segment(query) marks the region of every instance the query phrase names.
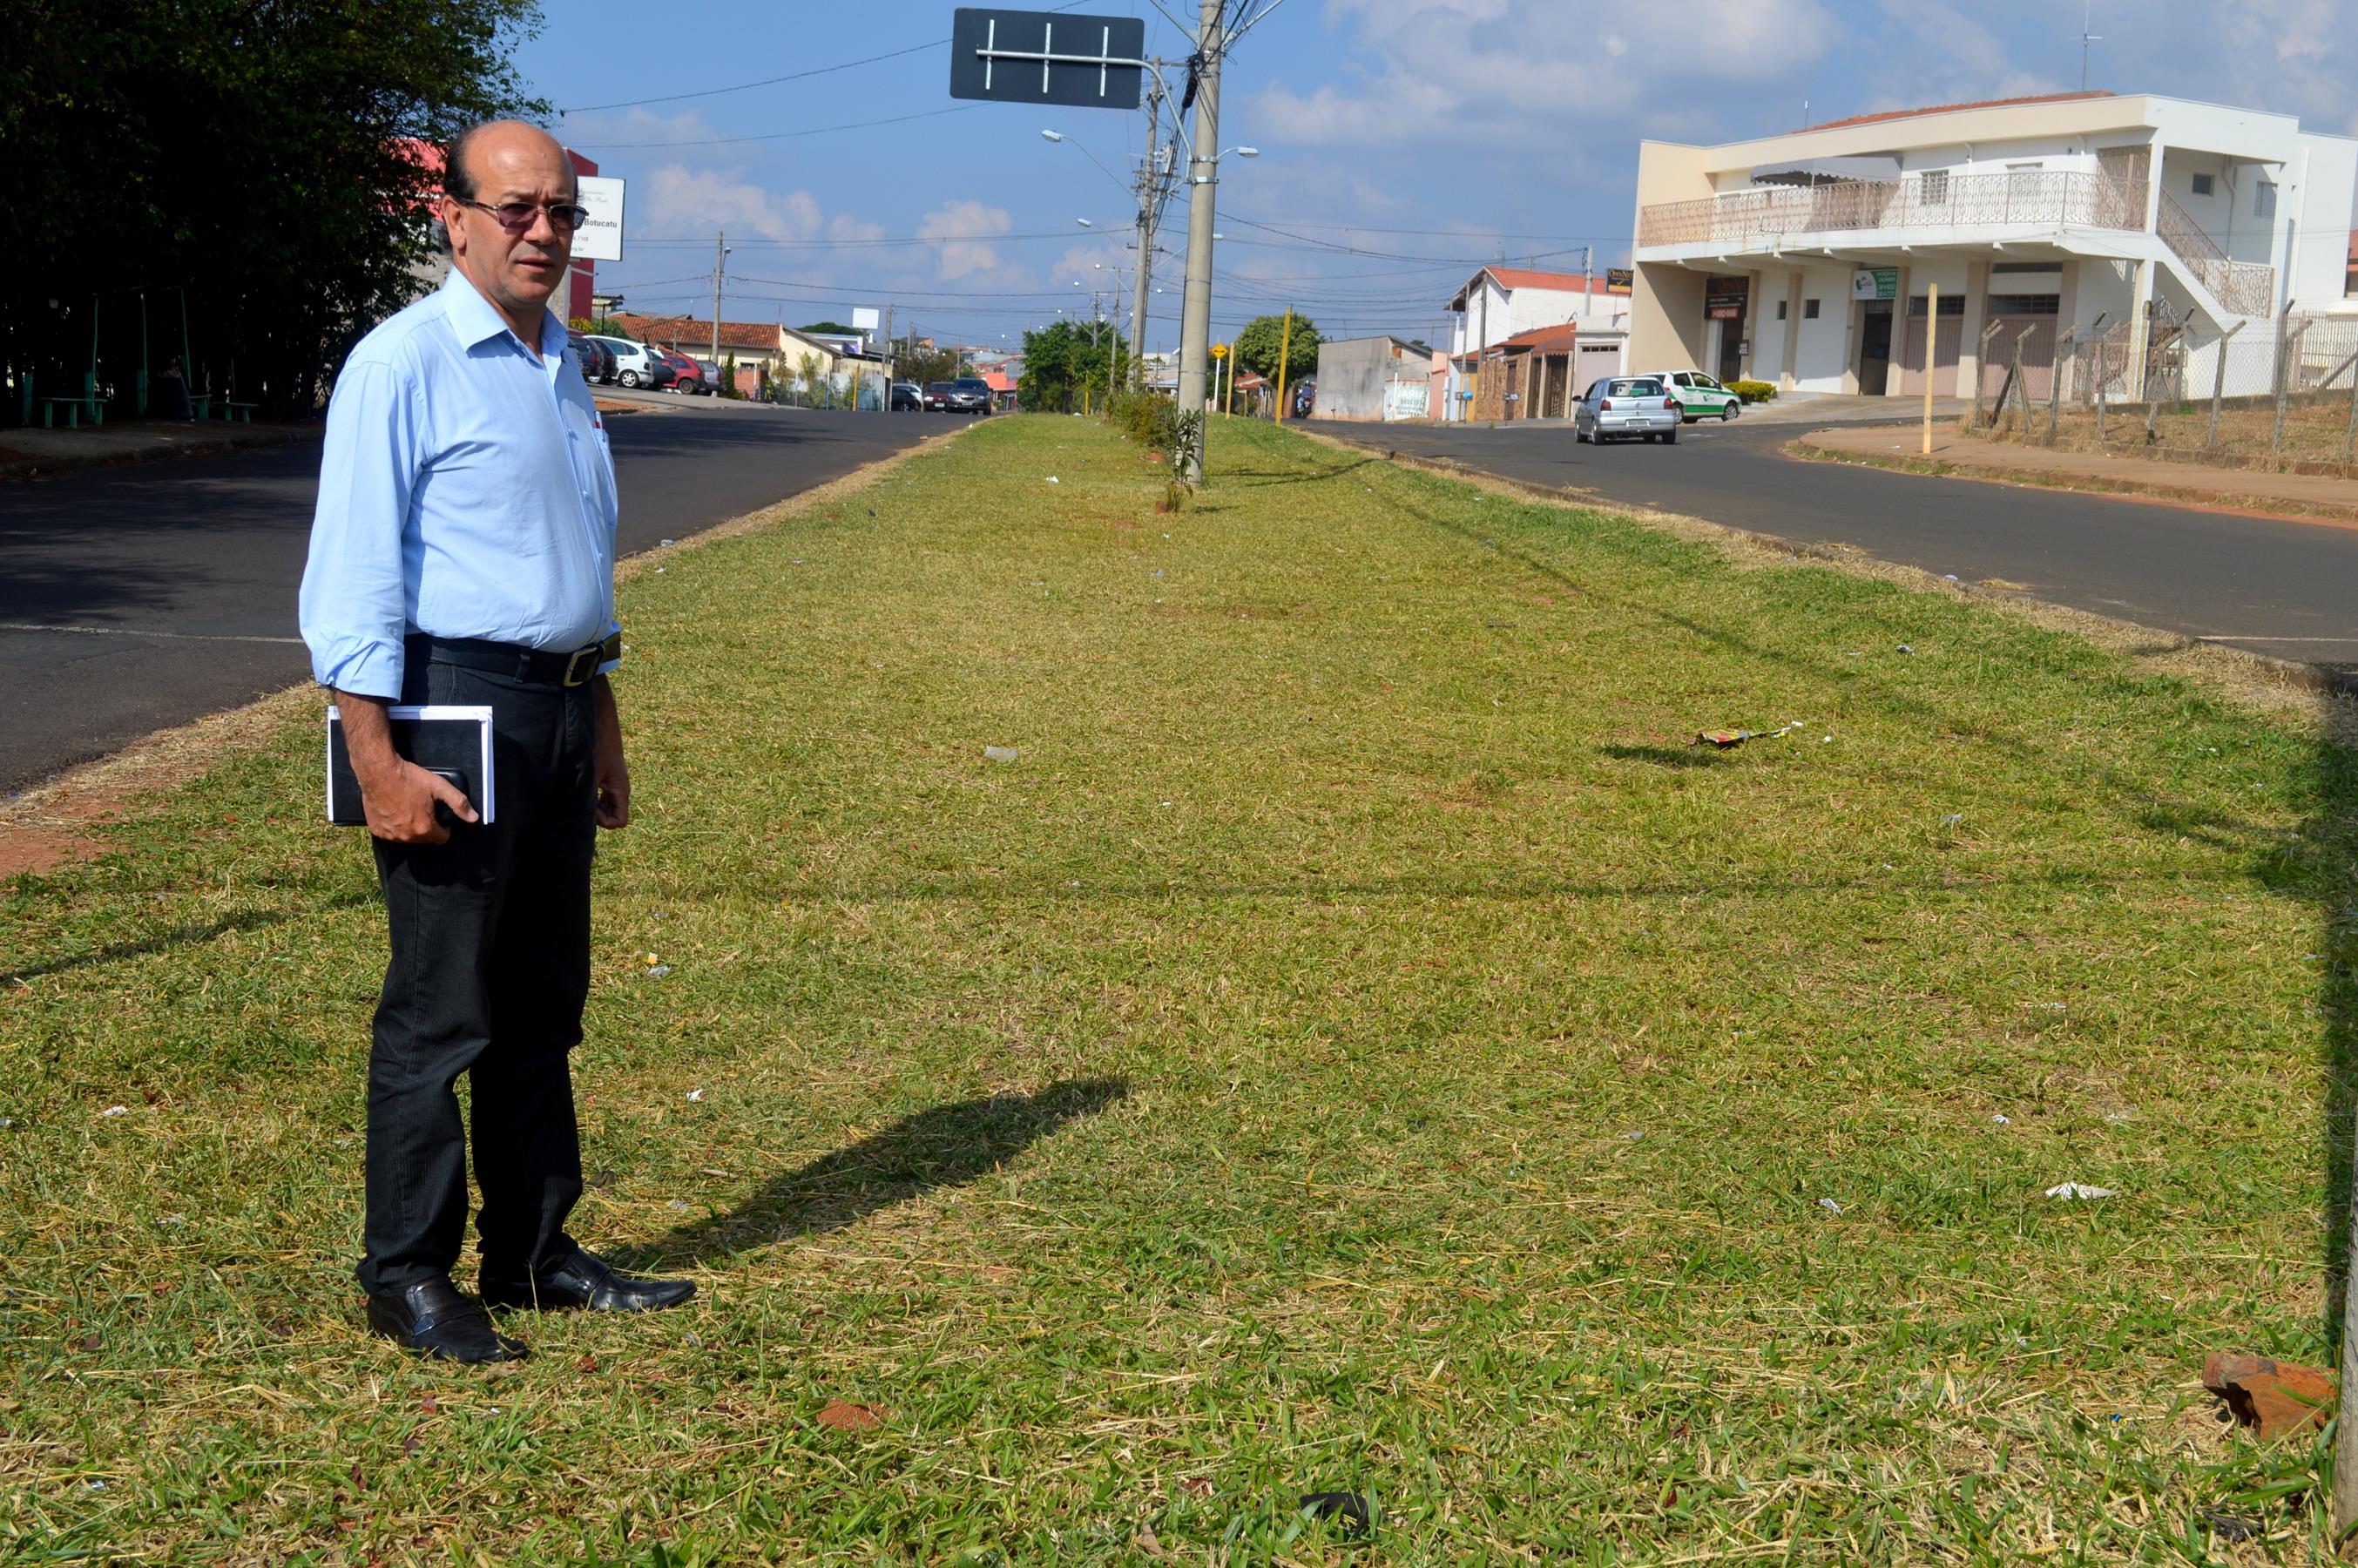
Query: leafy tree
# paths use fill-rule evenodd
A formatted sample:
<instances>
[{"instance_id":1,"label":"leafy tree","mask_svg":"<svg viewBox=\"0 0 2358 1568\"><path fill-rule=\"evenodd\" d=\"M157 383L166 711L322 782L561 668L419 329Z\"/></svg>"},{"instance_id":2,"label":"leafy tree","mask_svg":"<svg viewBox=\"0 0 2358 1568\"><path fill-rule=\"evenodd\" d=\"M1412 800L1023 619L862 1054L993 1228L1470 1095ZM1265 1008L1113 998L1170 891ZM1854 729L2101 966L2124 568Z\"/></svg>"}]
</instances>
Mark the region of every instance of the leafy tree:
<instances>
[{"instance_id":1,"label":"leafy tree","mask_svg":"<svg viewBox=\"0 0 2358 1568\"><path fill-rule=\"evenodd\" d=\"M954 379L961 373L960 358L954 350L925 346L912 335L892 345L895 375L899 379L923 385L932 382Z\"/></svg>"},{"instance_id":2,"label":"leafy tree","mask_svg":"<svg viewBox=\"0 0 2358 1568\"><path fill-rule=\"evenodd\" d=\"M0 285L0 343L13 371L73 385L89 363L94 312L102 381L127 389L141 362L142 292L153 367L178 354L184 286L193 385L262 403L279 415L314 409L352 342L420 290L417 265L428 256L421 201L439 182L403 145L420 140L441 144L468 124L502 114L545 115L547 104L526 97L507 61L540 22L535 0L8 0L0 71L0 210L15 215L7 280Z\"/></svg>"},{"instance_id":3,"label":"leafy tree","mask_svg":"<svg viewBox=\"0 0 2358 1568\"><path fill-rule=\"evenodd\" d=\"M1081 407L1085 388L1101 405L1106 396L1116 353L1126 365L1130 358L1127 342L1111 325L1058 321L1048 327L1025 332L1023 351L1024 372L1018 384L1018 406L1025 410L1065 412ZM1098 341L1091 342L1093 330Z\"/></svg>"},{"instance_id":4,"label":"leafy tree","mask_svg":"<svg viewBox=\"0 0 2358 1568\"><path fill-rule=\"evenodd\" d=\"M832 321L824 321L801 327L797 330L805 332L840 335L859 335L858 330Z\"/></svg>"},{"instance_id":5,"label":"leafy tree","mask_svg":"<svg viewBox=\"0 0 2358 1568\"><path fill-rule=\"evenodd\" d=\"M1260 374L1274 384L1279 373L1282 344L1289 385L1305 378L1314 371L1318 351L1324 340L1309 318L1296 313L1292 319L1289 340L1283 315L1266 315L1251 320L1234 337L1231 351L1243 369Z\"/></svg>"}]
</instances>

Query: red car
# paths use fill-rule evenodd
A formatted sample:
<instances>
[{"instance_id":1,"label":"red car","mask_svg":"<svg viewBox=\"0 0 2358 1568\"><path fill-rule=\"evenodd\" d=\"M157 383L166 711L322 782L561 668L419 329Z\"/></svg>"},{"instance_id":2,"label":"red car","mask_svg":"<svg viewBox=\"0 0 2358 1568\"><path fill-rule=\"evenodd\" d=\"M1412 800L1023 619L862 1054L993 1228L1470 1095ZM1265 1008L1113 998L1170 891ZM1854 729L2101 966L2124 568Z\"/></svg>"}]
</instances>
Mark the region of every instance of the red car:
<instances>
[{"instance_id":1,"label":"red car","mask_svg":"<svg viewBox=\"0 0 2358 1568\"><path fill-rule=\"evenodd\" d=\"M710 395L714 389L698 361L676 351L656 349L676 376L671 388L677 393L695 395Z\"/></svg>"}]
</instances>

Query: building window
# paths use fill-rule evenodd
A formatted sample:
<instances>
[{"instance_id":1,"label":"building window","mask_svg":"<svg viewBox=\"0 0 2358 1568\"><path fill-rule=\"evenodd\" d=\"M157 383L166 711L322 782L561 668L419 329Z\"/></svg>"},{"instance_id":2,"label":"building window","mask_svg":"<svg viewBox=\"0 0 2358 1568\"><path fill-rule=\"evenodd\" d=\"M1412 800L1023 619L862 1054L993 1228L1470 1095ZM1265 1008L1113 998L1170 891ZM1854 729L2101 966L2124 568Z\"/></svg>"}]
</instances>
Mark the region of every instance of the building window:
<instances>
[{"instance_id":1,"label":"building window","mask_svg":"<svg viewBox=\"0 0 2358 1568\"><path fill-rule=\"evenodd\" d=\"M2273 220L2277 212L2277 185L2273 182L2261 180L2255 186L2255 217L2263 220Z\"/></svg>"},{"instance_id":2,"label":"building window","mask_svg":"<svg viewBox=\"0 0 2358 1568\"><path fill-rule=\"evenodd\" d=\"M1803 299L1803 319L1817 319L1820 316L1820 299L1813 297Z\"/></svg>"},{"instance_id":3,"label":"building window","mask_svg":"<svg viewBox=\"0 0 2358 1568\"><path fill-rule=\"evenodd\" d=\"M1961 294L1943 295L1941 299L1939 313L1942 318L1963 316L1964 299ZM1912 296L1909 301L1908 314L1920 319L1928 314L1928 296Z\"/></svg>"},{"instance_id":4,"label":"building window","mask_svg":"<svg viewBox=\"0 0 2358 1568\"><path fill-rule=\"evenodd\" d=\"M1926 170L1920 177L1921 199L1926 205L1946 205L1949 192L1949 171L1945 169Z\"/></svg>"},{"instance_id":5,"label":"building window","mask_svg":"<svg viewBox=\"0 0 2358 1568\"><path fill-rule=\"evenodd\" d=\"M1776 318L1779 322L1788 319L1789 301L1780 299L1777 302Z\"/></svg>"},{"instance_id":6,"label":"building window","mask_svg":"<svg viewBox=\"0 0 2358 1568\"><path fill-rule=\"evenodd\" d=\"M2041 316L2053 317L2060 315L2060 296L2052 294L2029 295L2026 294L1991 294L1987 301L1987 312L1993 316Z\"/></svg>"},{"instance_id":7,"label":"building window","mask_svg":"<svg viewBox=\"0 0 2358 1568\"><path fill-rule=\"evenodd\" d=\"M2198 196L2210 196L2213 194L2214 187L2214 178L2211 173L2193 173L2191 179L2191 193Z\"/></svg>"}]
</instances>

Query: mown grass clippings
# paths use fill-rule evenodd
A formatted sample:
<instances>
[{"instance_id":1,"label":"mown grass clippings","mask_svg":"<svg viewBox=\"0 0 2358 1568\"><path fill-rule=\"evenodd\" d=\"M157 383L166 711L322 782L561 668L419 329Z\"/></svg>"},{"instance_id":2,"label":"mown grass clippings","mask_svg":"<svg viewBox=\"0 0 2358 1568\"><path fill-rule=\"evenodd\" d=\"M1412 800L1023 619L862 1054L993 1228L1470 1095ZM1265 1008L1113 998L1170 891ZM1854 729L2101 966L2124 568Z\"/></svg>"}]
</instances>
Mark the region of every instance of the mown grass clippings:
<instances>
[{"instance_id":1,"label":"mown grass clippings","mask_svg":"<svg viewBox=\"0 0 2358 1568\"><path fill-rule=\"evenodd\" d=\"M654 1317L531 1319L535 1358L489 1377L417 1364L360 1335L353 1285L364 1036L383 944L362 846L315 823L313 716L104 832L111 854L0 892L0 1554L153 1562L2296 1562L2315 1554L2321 1444L2260 1448L2212 1422L2198 1371L2223 1346L2330 1364L2321 1261L2348 1125L2326 1111L2348 999L2351 769L2310 719L2234 706L2140 658L1970 603L1412 472L1239 421L1213 429L1211 483L1179 518L1152 513L1159 478L1102 428L1049 417L991 420L830 506L678 553L623 587L638 822L603 844L590 1039L575 1061L590 1177L577 1230L620 1261L694 1275L697 1303ZM1710 753L1695 732L1800 724L1784 738ZM1367 1532L1303 1507L1320 1493L1365 1499ZM2068 1179L2119 1195L2068 1204L2042 1195Z\"/></svg>"}]
</instances>

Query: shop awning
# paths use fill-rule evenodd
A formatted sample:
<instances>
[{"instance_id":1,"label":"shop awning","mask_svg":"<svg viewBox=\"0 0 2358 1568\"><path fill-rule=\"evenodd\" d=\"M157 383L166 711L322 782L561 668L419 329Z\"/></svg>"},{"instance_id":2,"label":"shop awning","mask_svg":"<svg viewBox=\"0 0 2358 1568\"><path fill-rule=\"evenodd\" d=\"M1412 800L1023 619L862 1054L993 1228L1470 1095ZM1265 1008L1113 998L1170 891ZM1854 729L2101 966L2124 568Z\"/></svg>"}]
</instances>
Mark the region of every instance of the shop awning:
<instances>
[{"instance_id":1,"label":"shop awning","mask_svg":"<svg viewBox=\"0 0 2358 1568\"><path fill-rule=\"evenodd\" d=\"M1751 170L1750 178L1754 184L1805 185L1843 181L1897 181L1901 176L1900 159L1895 153L1792 159L1757 166Z\"/></svg>"}]
</instances>

